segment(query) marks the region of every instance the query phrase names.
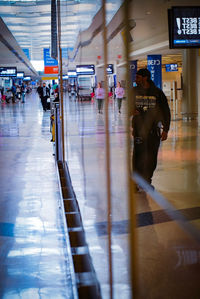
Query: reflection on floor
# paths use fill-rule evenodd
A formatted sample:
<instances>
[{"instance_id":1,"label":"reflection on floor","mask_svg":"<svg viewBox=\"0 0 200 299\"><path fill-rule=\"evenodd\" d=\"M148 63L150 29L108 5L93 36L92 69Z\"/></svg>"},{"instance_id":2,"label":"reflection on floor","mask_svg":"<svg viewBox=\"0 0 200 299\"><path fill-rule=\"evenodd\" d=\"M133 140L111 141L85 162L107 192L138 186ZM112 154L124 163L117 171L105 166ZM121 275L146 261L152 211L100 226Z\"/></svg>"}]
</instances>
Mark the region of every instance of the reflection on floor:
<instances>
[{"instance_id":1,"label":"reflection on floor","mask_svg":"<svg viewBox=\"0 0 200 299\"><path fill-rule=\"evenodd\" d=\"M68 100L66 95L65 131L66 139L65 149L73 186L79 203L86 232L87 240L104 298L109 298L107 215L107 207L105 153L105 124L104 115L97 114L96 102L78 102L74 99ZM143 193L136 195L138 226L137 232L138 240L138 260L139 298L200 298L200 289L198 281L200 267L200 248L175 222L170 219L162 209L148 196ZM198 227L200 223L200 137L200 132L196 121L185 122L181 120L172 120L171 127L168 140L162 143L160 148L158 165L153 180L153 184L158 191L167 198L169 202L186 215L189 221ZM111 158L112 215L113 225L112 241L113 263L114 298L131 298L130 284L128 218L129 220L126 184L126 155L125 100L123 104L122 114L118 114L114 100L109 107L110 122ZM180 115L173 115L173 118L180 119Z\"/></svg>"}]
</instances>

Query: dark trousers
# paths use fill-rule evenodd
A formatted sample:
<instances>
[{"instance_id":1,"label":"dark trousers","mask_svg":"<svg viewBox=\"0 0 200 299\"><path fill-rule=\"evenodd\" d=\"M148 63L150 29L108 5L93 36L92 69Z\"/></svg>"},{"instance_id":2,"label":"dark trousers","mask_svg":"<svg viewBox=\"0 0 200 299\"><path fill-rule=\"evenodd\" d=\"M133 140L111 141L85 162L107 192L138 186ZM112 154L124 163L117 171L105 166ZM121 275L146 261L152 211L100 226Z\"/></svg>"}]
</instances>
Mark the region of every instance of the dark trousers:
<instances>
[{"instance_id":1,"label":"dark trousers","mask_svg":"<svg viewBox=\"0 0 200 299\"><path fill-rule=\"evenodd\" d=\"M154 171L155 171L157 164L157 158L160 142L160 137L159 130L157 133L156 131L150 133L144 138L138 136L134 137L133 161L133 170L135 171L143 177L147 182L151 184Z\"/></svg>"},{"instance_id":2,"label":"dark trousers","mask_svg":"<svg viewBox=\"0 0 200 299\"><path fill-rule=\"evenodd\" d=\"M98 103L98 111L102 111L103 107L103 103L104 99L97 99Z\"/></svg>"},{"instance_id":3,"label":"dark trousers","mask_svg":"<svg viewBox=\"0 0 200 299\"><path fill-rule=\"evenodd\" d=\"M124 99L120 98L117 98L118 108L119 112L121 110L122 100Z\"/></svg>"},{"instance_id":4,"label":"dark trousers","mask_svg":"<svg viewBox=\"0 0 200 299\"><path fill-rule=\"evenodd\" d=\"M47 108L47 102L48 96L43 96L41 98L41 102L43 107L43 111L44 109L46 112Z\"/></svg>"}]
</instances>

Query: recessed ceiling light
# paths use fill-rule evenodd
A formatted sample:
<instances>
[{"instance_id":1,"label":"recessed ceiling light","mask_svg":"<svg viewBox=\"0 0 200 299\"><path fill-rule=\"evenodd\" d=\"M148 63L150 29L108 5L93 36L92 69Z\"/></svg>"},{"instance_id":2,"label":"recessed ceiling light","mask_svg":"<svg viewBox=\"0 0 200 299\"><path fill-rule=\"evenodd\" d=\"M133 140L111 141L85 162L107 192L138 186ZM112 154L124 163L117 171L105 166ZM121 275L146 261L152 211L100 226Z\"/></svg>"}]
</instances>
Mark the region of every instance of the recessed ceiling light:
<instances>
[{"instance_id":1,"label":"recessed ceiling light","mask_svg":"<svg viewBox=\"0 0 200 299\"><path fill-rule=\"evenodd\" d=\"M147 11L146 14L147 15L151 15L151 11Z\"/></svg>"}]
</instances>

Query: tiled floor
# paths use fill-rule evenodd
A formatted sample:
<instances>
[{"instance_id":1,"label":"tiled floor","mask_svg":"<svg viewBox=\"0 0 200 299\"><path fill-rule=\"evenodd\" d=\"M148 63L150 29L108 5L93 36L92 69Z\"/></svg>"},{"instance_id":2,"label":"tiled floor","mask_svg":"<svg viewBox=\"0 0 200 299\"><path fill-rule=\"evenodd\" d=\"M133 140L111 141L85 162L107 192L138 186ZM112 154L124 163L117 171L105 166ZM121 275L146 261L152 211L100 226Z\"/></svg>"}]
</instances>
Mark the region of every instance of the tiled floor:
<instances>
[{"instance_id":1,"label":"tiled floor","mask_svg":"<svg viewBox=\"0 0 200 299\"><path fill-rule=\"evenodd\" d=\"M106 181L105 146L105 124L104 115L98 115L95 102L78 102L73 99L69 101L66 95L66 113L65 117L66 131L66 156L73 185L80 207L90 251L101 287L103 298L109 298L108 253ZM139 298L167 298L200 298L200 289L198 279L200 272L200 247L180 228L178 224L168 218L159 205L143 193L136 196L138 220L137 236L138 262L138 278ZM195 121L185 122L180 121L172 121L168 140L163 143L160 148L158 166L153 179L154 187L178 210L184 209L184 212L192 223L199 226L200 212L200 129ZM128 209L126 181L126 145L125 122L125 102L123 102L122 115L118 114L114 103L110 103L110 130L111 152L111 184L113 229L112 238L114 298L121 299L127 299L131 297L129 270L129 246ZM180 114L175 117L180 119Z\"/></svg>"},{"instance_id":2,"label":"tiled floor","mask_svg":"<svg viewBox=\"0 0 200 299\"><path fill-rule=\"evenodd\" d=\"M0 298L7 299L14 298L32 299L47 298L73 298L73 278L71 274L63 221L60 210L60 196L59 192L54 158L52 154L53 150L49 128L49 116L50 112L43 113L42 108L37 95L33 91L32 94L28 95L24 104L20 102L13 104L0 103L0 191L0 246Z\"/></svg>"},{"instance_id":3,"label":"tiled floor","mask_svg":"<svg viewBox=\"0 0 200 299\"><path fill-rule=\"evenodd\" d=\"M27 98L26 104L1 104L0 113L0 165L1 171L0 188L1 192L0 209L0 241L1 247L0 298L70 298L72 291L73 277L69 271L69 258L67 254L65 234L59 207L59 193L49 127L49 112L43 113L38 97L34 93ZM101 288L103 299L109 299L107 212L104 115L97 114L95 102L79 102L71 100L65 94L65 151L74 190L78 199L90 252ZM136 195L137 209L137 248L138 254L137 265L139 298L152 299L158 298L195 299L200 298L199 280L200 250L199 246L175 221L171 221L164 211L151 197L142 193ZM200 229L200 130L196 121L184 122L180 121L172 121L168 140L161 145L157 170L154 175L153 183L157 190L177 209L186 215L190 222ZM131 295L130 281L129 222L129 217L126 182L126 157L125 102L123 102L122 115L118 114L113 101L110 105L111 178L112 214L113 227L112 234L113 274L114 299L129 299Z\"/></svg>"}]
</instances>

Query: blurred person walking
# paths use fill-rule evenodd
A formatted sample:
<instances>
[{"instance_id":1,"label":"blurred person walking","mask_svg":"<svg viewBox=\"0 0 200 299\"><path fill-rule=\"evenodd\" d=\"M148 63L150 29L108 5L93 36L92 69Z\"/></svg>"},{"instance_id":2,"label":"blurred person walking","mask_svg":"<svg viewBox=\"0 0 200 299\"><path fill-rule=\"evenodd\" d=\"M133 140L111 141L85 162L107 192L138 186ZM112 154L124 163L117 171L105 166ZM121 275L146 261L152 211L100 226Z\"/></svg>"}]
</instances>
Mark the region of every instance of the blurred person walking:
<instances>
[{"instance_id":1,"label":"blurred person walking","mask_svg":"<svg viewBox=\"0 0 200 299\"><path fill-rule=\"evenodd\" d=\"M105 91L100 82L99 82L97 86L97 88L95 92L95 96L97 100L98 104L98 113L103 113L103 104L105 96Z\"/></svg>"},{"instance_id":2,"label":"blurred person walking","mask_svg":"<svg viewBox=\"0 0 200 299\"><path fill-rule=\"evenodd\" d=\"M115 90L115 93L117 101L118 107L118 112L121 113L121 110L122 102L125 92L124 93L124 88L121 87L121 83L119 82L118 81L117 86Z\"/></svg>"}]
</instances>

